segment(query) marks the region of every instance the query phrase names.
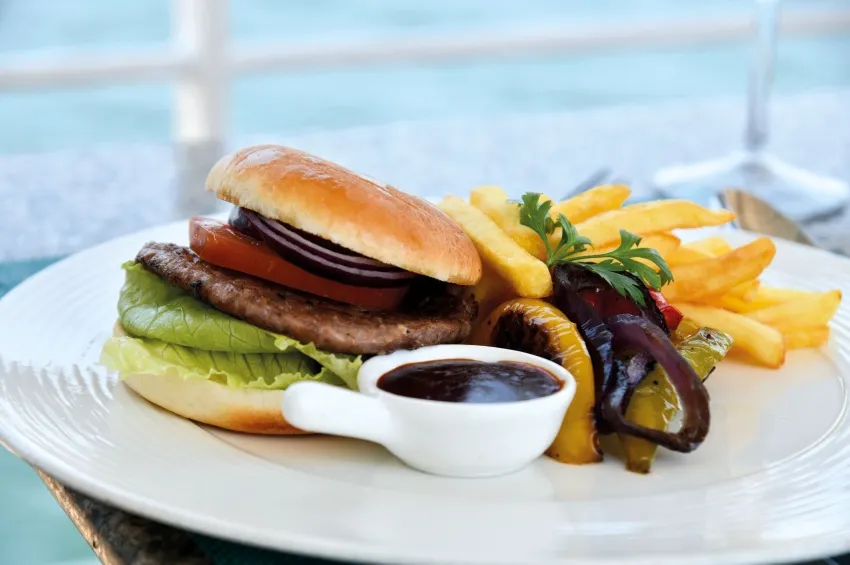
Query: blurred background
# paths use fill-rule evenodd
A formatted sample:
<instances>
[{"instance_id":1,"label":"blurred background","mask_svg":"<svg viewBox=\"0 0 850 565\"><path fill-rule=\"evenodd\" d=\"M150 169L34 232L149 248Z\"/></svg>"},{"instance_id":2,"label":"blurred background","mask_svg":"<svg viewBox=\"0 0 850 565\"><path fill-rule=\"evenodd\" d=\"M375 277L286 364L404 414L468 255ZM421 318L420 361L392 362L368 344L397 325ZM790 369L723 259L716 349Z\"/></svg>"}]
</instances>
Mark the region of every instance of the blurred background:
<instances>
[{"instance_id":1,"label":"blurred background","mask_svg":"<svg viewBox=\"0 0 850 565\"><path fill-rule=\"evenodd\" d=\"M391 0L135 0L0 0L0 183L7 192L35 190L20 181L24 165L46 153L58 164L82 151L144 151L146 147L182 146L198 161L192 167L202 175L223 146L268 135L291 135L411 121L494 119L511 116L730 97L743 107L750 62L752 2L743 0L462 0L418 2ZM850 0L802 0L785 2L775 70L775 91L778 96L850 88ZM0 564L95 564L91 551L33 472L24 464L2 451L0 461ZM11 239L2 238L0 253L4 258L50 254L42 249L24 253Z\"/></svg>"},{"instance_id":2,"label":"blurred background","mask_svg":"<svg viewBox=\"0 0 850 565\"><path fill-rule=\"evenodd\" d=\"M432 63L349 64L341 70L329 64L316 68L308 61L283 73L272 69L234 76L228 98L226 127L233 136L380 124L392 121L495 115L520 112L540 112L691 97L744 94L748 57L745 25L753 4L744 0L594 0L559 2L554 0L418 2L386 0L240 0L229 2L226 15L230 47L296 44L316 49L362 41L402 41L437 33L468 41L539 37L574 31L583 37L595 33L621 36L613 46L572 47L568 54L507 52L451 57ZM0 152L33 152L96 144L170 141L174 119L175 82L153 76L150 82L134 83L121 76L94 86L37 85L0 88ZM119 58L122 51L167 48L178 33L171 0L125 0L119 3L96 0L0 0L0 61L27 54L39 62L84 52ZM779 93L850 85L850 33L826 29L790 34L780 42L776 86ZM672 37L679 21L717 25L716 38L678 37L668 41L656 36L656 45L629 47L622 36L668 25ZM800 0L786 3L785 18L793 21L795 13L812 14L847 6L847 0Z\"/></svg>"}]
</instances>

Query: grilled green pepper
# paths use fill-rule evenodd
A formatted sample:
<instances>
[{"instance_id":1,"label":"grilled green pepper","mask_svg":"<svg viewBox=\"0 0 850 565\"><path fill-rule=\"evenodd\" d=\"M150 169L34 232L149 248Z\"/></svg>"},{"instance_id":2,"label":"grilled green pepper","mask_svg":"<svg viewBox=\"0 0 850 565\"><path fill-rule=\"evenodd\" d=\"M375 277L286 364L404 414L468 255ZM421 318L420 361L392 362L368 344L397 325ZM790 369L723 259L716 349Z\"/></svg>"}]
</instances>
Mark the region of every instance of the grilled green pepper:
<instances>
[{"instance_id":1,"label":"grilled green pepper","mask_svg":"<svg viewBox=\"0 0 850 565\"><path fill-rule=\"evenodd\" d=\"M683 318L683 319L670 337L671 341L677 346L684 340L697 334L702 328L702 327L698 325L690 318Z\"/></svg>"},{"instance_id":2,"label":"grilled green pepper","mask_svg":"<svg viewBox=\"0 0 850 565\"><path fill-rule=\"evenodd\" d=\"M626 411L626 419L645 427L662 430L672 431L682 415L678 396L666 373L660 366L656 366L636 388L631 398ZM730 350L733 340L728 334L712 329L702 328L679 341L676 348L701 379L705 379ZM623 447L627 468L631 471L644 474L648 473L659 446L649 441L622 433L619 438Z\"/></svg>"}]
</instances>

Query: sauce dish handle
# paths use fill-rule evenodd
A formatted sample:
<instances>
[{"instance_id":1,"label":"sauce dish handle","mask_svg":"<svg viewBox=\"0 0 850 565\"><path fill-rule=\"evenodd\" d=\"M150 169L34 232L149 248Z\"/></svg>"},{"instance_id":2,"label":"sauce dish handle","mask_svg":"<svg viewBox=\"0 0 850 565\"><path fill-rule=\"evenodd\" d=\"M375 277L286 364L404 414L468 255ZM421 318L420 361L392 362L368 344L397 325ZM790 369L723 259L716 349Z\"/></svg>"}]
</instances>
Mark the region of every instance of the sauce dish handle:
<instances>
[{"instance_id":1,"label":"sauce dish handle","mask_svg":"<svg viewBox=\"0 0 850 565\"><path fill-rule=\"evenodd\" d=\"M371 396L328 384L312 382L299 382L289 386L283 395L282 408L284 416L289 423L305 431L357 438L382 444L387 440L392 429L390 414L381 401Z\"/></svg>"}]
</instances>

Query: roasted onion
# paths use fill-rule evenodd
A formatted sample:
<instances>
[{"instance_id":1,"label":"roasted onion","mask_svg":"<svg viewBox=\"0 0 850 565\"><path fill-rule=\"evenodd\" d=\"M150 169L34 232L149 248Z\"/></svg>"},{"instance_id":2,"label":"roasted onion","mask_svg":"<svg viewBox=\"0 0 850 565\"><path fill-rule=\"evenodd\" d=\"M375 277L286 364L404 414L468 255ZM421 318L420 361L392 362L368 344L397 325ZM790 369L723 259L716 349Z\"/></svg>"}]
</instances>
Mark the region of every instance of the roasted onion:
<instances>
[{"instance_id":1,"label":"roasted onion","mask_svg":"<svg viewBox=\"0 0 850 565\"><path fill-rule=\"evenodd\" d=\"M663 315L648 290L645 294L646 304L642 307L622 297L600 276L579 265L564 263L553 268L554 295L555 303L577 326L588 348L594 368L597 425L600 433L617 432L643 438L675 451L688 452L696 448L704 439L708 431L710 420L708 393L695 371L679 353L668 337L668 329ZM685 414L682 429L674 433L639 426L625 419L625 412L632 393L656 362L666 371L681 400Z\"/></svg>"},{"instance_id":2,"label":"roasted onion","mask_svg":"<svg viewBox=\"0 0 850 565\"><path fill-rule=\"evenodd\" d=\"M322 238L309 234L278 221L269 219L253 211L235 206L230 215L229 222L234 228L247 235L262 241L287 260L315 274L319 274L338 281L355 285L375 287L389 287L407 284L418 275L353 252Z\"/></svg>"},{"instance_id":3,"label":"roasted onion","mask_svg":"<svg viewBox=\"0 0 850 565\"><path fill-rule=\"evenodd\" d=\"M636 282L643 297L643 305L636 303L614 290L607 281L597 274L583 267L573 266L573 269L578 269L571 278L574 285L586 300L591 303L603 319L619 314L632 314L640 316L659 327L666 333L670 333L666 318L653 294L640 279L630 273L621 273Z\"/></svg>"},{"instance_id":4,"label":"roasted onion","mask_svg":"<svg viewBox=\"0 0 850 565\"><path fill-rule=\"evenodd\" d=\"M640 317L628 314L620 314L607 319L605 323L613 338L613 346L619 357L623 356L626 360L618 362L616 375L611 380L602 403L602 416L617 432L645 439L674 451L689 452L697 448L704 440L709 430L710 422L709 394L697 373L678 351L663 331L657 326ZM680 431L674 433L643 427L625 419L625 412L630 394L650 368L647 362L647 354L664 369L679 398L684 414L683 422ZM627 358L630 352L637 352L633 357Z\"/></svg>"},{"instance_id":5,"label":"roasted onion","mask_svg":"<svg viewBox=\"0 0 850 565\"><path fill-rule=\"evenodd\" d=\"M611 431L605 425L600 410L600 401L608 387L611 376L614 358L611 334L605 325L598 311L582 296L582 291L589 288L585 274L590 272L580 266L563 263L553 269L554 303L577 327L587 347L593 364L595 389L597 425L601 434Z\"/></svg>"}]
</instances>

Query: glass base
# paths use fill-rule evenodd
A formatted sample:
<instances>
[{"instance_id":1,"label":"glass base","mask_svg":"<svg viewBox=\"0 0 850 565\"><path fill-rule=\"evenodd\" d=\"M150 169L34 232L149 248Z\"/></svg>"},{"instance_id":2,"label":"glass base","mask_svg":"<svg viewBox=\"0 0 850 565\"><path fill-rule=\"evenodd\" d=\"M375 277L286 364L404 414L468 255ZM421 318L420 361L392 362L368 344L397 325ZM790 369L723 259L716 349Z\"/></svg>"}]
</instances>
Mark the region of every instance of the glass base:
<instances>
[{"instance_id":1,"label":"glass base","mask_svg":"<svg viewBox=\"0 0 850 565\"><path fill-rule=\"evenodd\" d=\"M713 206L721 189L736 188L753 194L765 200L791 219L801 222L810 221L831 216L842 211L850 200L850 185L837 179L826 177L789 165L770 155L747 153L741 153L717 160L665 168L659 171L652 180L652 188L661 196L688 199L707 206Z\"/></svg>"}]
</instances>

